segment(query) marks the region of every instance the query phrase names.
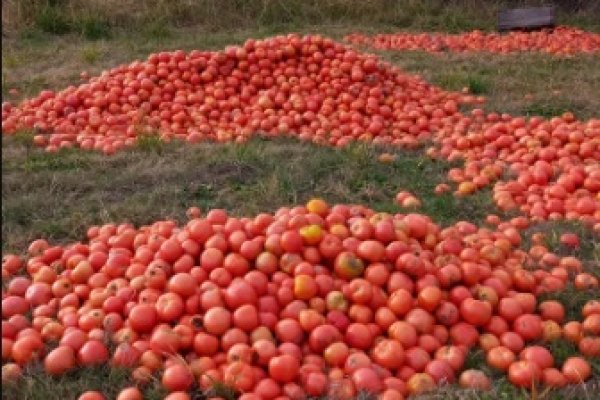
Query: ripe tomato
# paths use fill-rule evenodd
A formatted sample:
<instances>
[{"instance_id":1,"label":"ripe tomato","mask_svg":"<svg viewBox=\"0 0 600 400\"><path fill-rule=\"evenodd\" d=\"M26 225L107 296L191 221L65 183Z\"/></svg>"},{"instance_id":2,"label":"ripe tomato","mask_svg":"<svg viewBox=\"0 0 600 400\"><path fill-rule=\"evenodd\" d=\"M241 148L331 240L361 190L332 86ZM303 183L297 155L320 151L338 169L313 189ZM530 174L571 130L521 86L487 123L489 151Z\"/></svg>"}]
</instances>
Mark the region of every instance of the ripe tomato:
<instances>
[{"instance_id":1,"label":"ripe tomato","mask_svg":"<svg viewBox=\"0 0 600 400\"><path fill-rule=\"evenodd\" d=\"M278 356L274 357L269 361L268 368L269 375L275 380L282 383L292 382L296 377L299 371L300 367L298 360L292 356L287 354L285 354Z\"/></svg>"},{"instance_id":2,"label":"ripe tomato","mask_svg":"<svg viewBox=\"0 0 600 400\"><path fill-rule=\"evenodd\" d=\"M538 365L532 361L520 360L521 361L516 361L511 364L508 369L508 377L511 383L519 387L531 388L534 385L540 380L542 371Z\"/></svg>"}]
</instances>

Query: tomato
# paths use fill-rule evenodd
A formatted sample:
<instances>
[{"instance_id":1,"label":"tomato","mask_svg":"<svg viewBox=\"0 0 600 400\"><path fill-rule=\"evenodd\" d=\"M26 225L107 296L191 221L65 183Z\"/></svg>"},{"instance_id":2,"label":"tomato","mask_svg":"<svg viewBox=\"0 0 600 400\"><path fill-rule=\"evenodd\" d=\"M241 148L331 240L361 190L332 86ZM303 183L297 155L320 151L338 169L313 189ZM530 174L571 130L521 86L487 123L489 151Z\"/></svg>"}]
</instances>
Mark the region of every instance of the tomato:
<instances>
[{"instance_id":1,"label":"tomato","mask_svg":"<svg viewBox=\"0 0 600 400\"><path fill-rule=\"evenodd\" d=\"M320 354L329 346L334 343L342 340L342 335L338 329L334 326L330 324L325 324L318 326L313 330L311 331L309 336L308 341L310 347L315 353Z\"/></svg>"},{"instance_id":2,"label":"tomato","mask_svg":"<svg viewBox=\"0 0 600 400\"><path fill-rule=\"evenodd\" d=\"M2 383L6 385L10 384L14 384L16 382L21 378L22 374L22 370L20 366L14 363L7 363L2 365Z\"/></svg>"},{"instance_id":3,"label":"tomato","mask_svg":"<svg viewBox=\"0 0 600 400\"><path fill-rule=\"evenodd\" d=\"M257 296L256 292L254 288L250 283L245 280L239 278L235 278L228 286L224 293L227 306L231 309L237 308L245 304L256 304L257 300Z\"/></svg>"},{"instance_id":4,"label":"tomato","mask_svg":"<svg viewBox=\"0 0 600 400\"><path fill-rule=\"evenodd\" d=\"M452 383L455 379L455 375L454 371L448 362L444 360L435 359L429 362L426 366L424 371L432 377L437 384Z\"/></svg>"},{"instance_id":5,"label":"tomato","mask_svg":"<svg viewBox=\"0 0 600 400\"><path fill-rule=\"evenodd\" d=\"M176 362L164 370L161 380L162 385L168 390L172 392L177 391L183 391L188 390L193 383L194 382L194 378L189 368L181 363Z\"/></svg>"},{"instance_id":6,"label":"tomato","mask_svg":"<svg viewBox=\"0 0 600 400\"><path fill-rule=\"evenodd\" d=\"M584 318L582 325L582 327L585 335L600 335L600 314L592 314Z\"/></svg>"},{"instance_id":7,"label":"tomato","mask_svg":"<svg viewBox=\"0 0 600 400\"><path fill-rule=\"evenodd\" d=\"M390 339L383 339L374 346L372 350L372 355L373 361L387 369L396 369L402 366L404 362L404 350L402 346L398 341Z\"/></svg>"},{"instance_id":8,"label":"tomato","mask_svg":"<svg viewBox=\"0 0 600 400\"><path fill-rule=\"evenodd\" d=\"M498 309L499 315L503 318L508 321L513 321L523 313L521 305L515 298L505 297L500 300L498 304Z\"/></svg>"},{"instance_id":9,"label":"tomato","mask_svg":"<svg viewBox=\"0 0 600 400\"><path fill-rule=\"evenodd\" d=\"M116 400L139 400L143 399L141 391L138 388L134 387L129 387L120 391L118 395L117 396Z\"/></svg>"},{"instance_id":10,"label":"tomato","mask_svg":"<svg viewBox=\"0 0 600 400\"><path fill-rule=\"evenodd\" d=\"M541 319L539 316L531 314L523 314L516 319L513 323L513 327L514 331L520 335L526 341L539 339L542 335L542 326Z\"/></svg>"},{"instance_id":11,"label":"tomato","mask_svg":"<svg viewBox=\"0 0 600 400\"><path fill-rule=\"evenodd\" d=\"M188 273L181 272L174 275L170 278L167 285L167 289L179 295L184 298L189 297L196 293L197 287L197 283L195 279Z\"/></svg>"},{"instance_id":12,"label":"tomato","mask_svg":"<svg viewBox=\"0 0 600 400\"><path fill-rule=\"evenodd\" d=\"M102 393L95 391L86 391L78 397L78 400L105 400L105 398L102 394Z\"/></svg>"},{"instance_id":13,"label":"tomato","mask_svg":"<svg viewBox=\"0 0 600 400\"><path fill-rule=\"evenodd\" d=\"M467 322L475 326L482 326L488 323L491 317L492 310L490 304L487 302L470 298L467 298L461 303L460 308L460 313L462 318Z\"/></svg>"},{"instance_id":14,"label":"tomato","mask_svg":"<svg viewBox=\"0 0 600 400\"><path fill-rule=\"evenodd\" d=\"M466 357L465 351L460 348L460 347L452 345L446 345L448 346L443 346L436 350L435 354L435 358L437 359L446 361L453 369L454 371L458 371L462 368L465 361Z\"/></svg>"},{"instance_id":15,"label":"tomato","mask_svg":"<svg viewBox=\"0 0 600 400\"><path fill-rule=\"evenodd\" d=\"M513 351L506 347L502 346L497 347L493 348L487 353L486 360L489 365L497 369L504 371L508 370L511 364L515 361L516 357Z\"/></svg>"},{"instance_id":16,"label":"tomato","mask_svg":"<svg viewBox=\"0 0 600 400\"><path fill-rule=\"evenodd\" d=\"M419 306L427 311L431 312L435 310L441 302L442 298L442 291L438 287L434 286L428 286L420 291L417 297L417 302Z\"/></svg>"},{"instance_id":17,"label":"tomato","mask_svg":"<svg viewBox=\"0 0 600 400\"><path fill-rule=\"evenodd\" d=\"M258 382L254 388L254 392L262 399L273 399L279 396L282 390L280 386L277 382L270 378L266 378Z\"/></svg>"},{"instance_id":18,"label":"tomato","mask_svg":"<svg viewBox=\"0 0 600 400\"><path fill-rule=\"evenodd\" d=\"M22 366L40 357L44 352L43 343L39 337L32 334L33 335L22 335L21 337L17 336L17 340L13 343L11 352L12 358L16 363Z\"/></svg>"},{"instance_id":19,"label":"tomato","mask_svg":"<svg viewBox=\"0 0 600 400\"><path fill-rule=\"evenodd\" d=\"M340 278L349 280L353 278L359 277L363 272L365 267L363 261L357 257L353 253L345 251L338 254L334 262L334 269L336 273Z\"/></svg>"},{"instance_id":20,"label":"tomato","mask_svg":"<svg viewBox=\"0 0 600 400\"><path fill-rule=\"evenodd\" d=\"M282 383L292 382L296 377L299 371L300 367L298 360L292 356L287 354L285 354L278 356L274 357L269 361L268 368L269 375L275 380Z\"/></svg>"},{"instance_id":21,"label":"tomato","mask_svg":"<svg viewBox=\"0 0 600 400\"><path fill-rule=\"evenodd\" d=\"M182 298L178 294L169 292L161 295L157 300L155 305L156 309L156 313L159 319L164 322L172 322L179 319L183 313L185 305Z\"/></svg>"},{"instance_id":22,"label":"tomato","mask_svg":"<svg viewBox=\"0 0 600 400\"><path fill-rule=\"evenodd\" d=\"M569 341L576 343L580 341L583 336L583 330L582 323L578 321L570 321L563 326L563 334L565 338Z\"/></svg>"},{"instance_id":23,"label":"tomato","mask_svg":"<svg viewBox=\"0 0 600 400\"><path fill-rule=\"evenodd\" d=\"M308 300L312 298L317 294L318 290L318 286L313 277L309 275L301 274L294 277L294 294L296 298L304 300Z\"/></svg>"},{"instance_id":24,"label":"tomato","mask_svg":"<svg viewBox=\"0 0 600 400\"><path fill-rule=\"evenodd\" d=\"M203 325L207 332L214 335L218 335L222 334L230 328L231 324L231 312L223 307L213 307L208 310L205 314L203 320Z\"/></svg>"},{"instance_id":25,"label":"tomato","mask_svg":"<svg viewBox=\"0 0 600 400\"><path fill-rule=\"evenodd\" d=\"M104 344L98 340L89 340L78 350L77 357L78 361L81 365L88 366L94 365L101 364L107 361L109 357L109 353L108 350Z\"/></svg>"},{"instance_id":26,"label":"tomato","mask_svg":"<svg viewBox=\"0 0 600 400\"><path fill-rule=\"evenodd\" d=\"M464 388L480 390L486 391L491 389L491 382L489 378L482 371L473 369L469 369L462 372L459 378L459 385Z\"/></svg>"},{"instance_id":27,"label":"tomato","mask_svg":"<svg viewBox=\"0 0 600 400\"><path fill-rule=\"evenodd\" d=\"M538 307L539 311L540 311L540 315L543 320L551 320L561 324L565 316L565 311L564 306L560 303L556 301L545 301L540 303Z\"/></svg>"},{"instance_id":28,"label":"tomato","mask_svg":"<svg viewBox=\"0 0 600 400\"><path fill-rule=\"evenodd\" d=\"M46 372L51 375L59 375L64 373L75 367L76 363L75 351L69 346L62 345L48 353L44 359L44 367Z\"/></svg>"},{"instance_id":29,"label":"tomato","mask_svg":"<svg viewBox=\"0 0 600 400\"><path fill-rule=\"evenodd\" d=\"M563 387L567 385L567 381L565 377L558 369L554 368L547 368L542 371L542 381L546 386L555 388L559 388Z\"/></svg>"},{"instance_id":30,"label":"tomato","mask_svg":"<svg viewBox=\"0 0 600 400\"><path fill-rule=\"evenodd\" d=\"M551 320L547 320L542 322L542 339L546 342L550 342L561 338L562 334L562 329L559 324Z\"/></svg>"},{"instance_id":31,"label":"tomato","mask_svg":"<svg viewBox=\"0 0 600 400\"><path fill-rule=\"evenodd\" d=\"M128 316L128 320L132 328L136 331L142 333L150 332L156 324L158 319L158 315L156 310L153 305L145 304L138 304L131 309Z\"/></svg>"},{"instance_id":32,"label":"tomato","mask_svg":"<svg viewBox=\"0 0 600 400\"><path fill-rule=\"evenodd\" d=\"M407 387L410 394L414 394L416 395L428 392L434 390L436 386L435 382L429 374L425 373L415 373L408 379L407 383Z\"/></svg>"},{"instance_id":33,"label":"tomato","mask_svg":"<svg viewBox=\"0 0 600 400\"><path fill-rule=\"evenodd\" d=\"M450 336L454 344L459 345L465 345L469 347L475 345L479 340L479 334L475 326L464 322L458 322L450 328Z\"/></svg>"},{"instance_id":34,"label":"tomato","mask_svg":"<svg viewBox=\"0 0 600 400\"><path fill-rule=\"evenodd\" d=\"M390 296L388 300L388 307L395 313L397 317L402 317L408 313L412 309L413 305L413 299L409 291L405 289L401 288L394 291Z\"/></svg>"},{"instance_id":35,"label":"tomato","mask_svg":"<svg viewBox=\"0 0 600 400\"><path fill-rule=\"evenodd\" d=\"M247 391L251 390L255 383L255 379L252 373L252 368L247 364L243 362L239 361L234 361L226 366L223 373L224 377L224 383L230 386L239 391Z\"/></svg>"},{"instance_id":36,"label":"tomato","mask_svg":"<svg viewBox=\"0 0 600 400\"><path fill-rule=\"evenodd\" d=\"M364 350L368 349L371 345L373 338L370 330L368 326L364 324L360 323L352 323L347 327L345 335L345 340L348 345L355 348Z\"/></svg>"},{"instance_id":37,"label":"tomato","mask_svg":"<svg viewBox=\"0 0 600 400\"><path fill-rule=\"evenodd\" d=\"M520 387L530 388L540 380L542 371L538 365L532 361L522 360L520 361L516 361L511 364L508 369L508 377L510 382L514 385Z\"/></svg>"},{"instance_id":38,"label":"tomato","mask_svg":"<svg viewBox=\"0 0 600 400\"><path fill-rule=\"evenodd\" d=\"M585 303L581 311L584 318L589 316L593 314L600 314L600 300L589 300L589 301Z\"/></svg>"},{"instance_id":39,"label":"tomato","mask_svg":"<svg viewBox=\"0 0 600 400\"><path fill-rule=\"evenodd\" d=\"M531 361L537 364L542 370L544 369L553 367L554 363L554 359L551 353L545 348L541 346L530 346L523 349L519 355L520 360L526 360Z\"/></svg>"},{"instance_id":40,"label":"tomato","mask_svg":"<svg viewBox=\"0 0 600 400\"><path fill-rule=\"evenodd\" d=\"M11 317L15 315L24 314L29 310L30 306L28 301L22 297L18 296L9 296L2 299L2 317L6 319Z\"/></svg>"},{"instance_id":41,"label":"tomato","mask_svg":"<svg viewBox=\"0 0 600 400\"><path fill-rule=\"evenodd\" d=\"M363 390L368 391L374 393L378 393L382 391L383 387L383 383L379 377L372 368L367 367L363 367L355 370L352 374L352 380L357 391Z\"/></svg>"},{"instance_id":42,"label":"tomato","mask_svg":"<svg viewBox=\"0 0 600 400\"><path fill-rule=\"evenodd\" d=\"M569 357L563 364L562 368L562 372L565 377L569 383L575 384L585 382L591 375L591 369L590 365L586 360L581 357Z\"/></svg>"}]
</instances>

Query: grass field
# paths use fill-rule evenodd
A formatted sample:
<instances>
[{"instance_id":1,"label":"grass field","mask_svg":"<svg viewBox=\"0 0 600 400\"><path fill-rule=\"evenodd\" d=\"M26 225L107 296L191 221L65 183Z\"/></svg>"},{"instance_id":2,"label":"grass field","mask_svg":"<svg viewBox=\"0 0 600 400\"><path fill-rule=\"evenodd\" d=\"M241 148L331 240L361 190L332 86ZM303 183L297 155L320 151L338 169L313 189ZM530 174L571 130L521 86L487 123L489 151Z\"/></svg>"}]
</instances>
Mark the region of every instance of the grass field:
<instances>
[{"instance_id":1,"label":"grass field","mask_svg":"<svg viewBox=\"0 0 600 400\"><path fill-rule=\"evenodd\" d=\"M397 211L392 197L400 190L410 190L423 200L422 211L445 225L464 219L481 223L487 214L496 213L489 190L461 200L450 195L434 196L433 187L443 181L450 164L425 158L422 153L357 145L341 150L319 147L292 139L269 140L257 138L244 145L162 143L152 137L142 140L136 148L110 156L68 149L52 155L32 147L27 132L2 140L2 252L22 252L30 241L41 236L59 244L83 239L88 226L112 221L145 224L165 217L184 222L186 209L195 204L203 210L218 207L237 215L249 215L303 202L316 195L332 202L359 203L384 211ZM249 13L258 12L258 23L238 24L242 28L227 32L209 24L191 20L174 27L168 22L184 12L159 1L165 18L153 21L149 13L136 17L88 13L88 20L67 7L63 10L52 2L14 25L2 45L2 99L18 100L35 94L44 88L59 89L78 82L82 69L93 75L116 64L146 57L150 52L172 49L215 49L253 37L265 37L281 31L319 32L338 39L353 30L378 31L397 29L458 31L475 28L490 28L499 2L486 10L451 8L435 12L434 1L408 1L405 9L395 8L388 15L378 14L370 23L363 16L367 9L348 11L337 21L328 16L345 2L329 0L318 13L312 1L297 15L297 4L287 8L284 1L267 1L263 10L255 10L246 3ZM435 55L418 52L379 52L380 56L448 90L460 90L464 87L487 98L485 110L550 117L571 110L579 118L597 117L600 106L600 55L558 58L539 54L508 55L454 54ZM76 371L59 379L49 378L35 365L22 385L3 389L2 399L71 399L84 389L102 389L113 397L129 378L125 372L106 368ZM493 392L484 393L445 388L425 398L494 399L594 399L600 388L600 360L593 363L595 378L586 384L560 391L537 393L536 397L509 384L503 376L486 369L495 380ZM559 234L570 230L579 233L584 246L573 254L583 259L589 272L600 274L600 238L577 224L544 223L529 230L545 232L553 250L568 254L558 243ZM554 296L567 304L570 317L575 317L585 300L600 297L600 291L576 292L570 289ZM564 18L564 22L577 23L590 30L600 30L593 12L582 11ZM560 340L552 348L559 360L576 353L576 349ZM397 153L397 160L389 165L377 162L377 155L384 151ZM481 353L472 353L467 365L485 369ZM145 393L147 399L163 398L159 386L151 384ZM129 17L140 27L133 33L122 28ZM8 93L13 87L20 92L16 96ZM205 5L214 7L216 2L204 1ZM216 10L207 7L206 16ZM5 6L24 3L16 1Z\"/></svg>"}]
</instances>

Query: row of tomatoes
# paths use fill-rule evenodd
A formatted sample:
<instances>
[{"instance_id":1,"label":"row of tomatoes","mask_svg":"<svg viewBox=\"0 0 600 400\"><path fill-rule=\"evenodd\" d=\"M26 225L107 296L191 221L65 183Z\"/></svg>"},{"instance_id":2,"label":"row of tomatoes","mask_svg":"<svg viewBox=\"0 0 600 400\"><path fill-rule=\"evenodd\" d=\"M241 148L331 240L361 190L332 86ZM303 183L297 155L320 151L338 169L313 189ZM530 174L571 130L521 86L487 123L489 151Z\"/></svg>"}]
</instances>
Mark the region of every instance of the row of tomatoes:
<instances>
[{"instance_id":1,"label":"row of tomatoes","mask_svg":"<svg viewBox=\"0 0 600 400\"><path fill-rule=\"evenodd\" d=\"M359 33L347 35L344 40L350 43L358 45L365 45L384 50L421 50L429 52L440 52L444 51L459 52L483 52L509 54L507 53L536 51L559 55L574 55L580 53L595 53L600 51L600 34L584 31L577 28L565 26L560 26L553 29L544 29L540 31L523 32L515 31L503 34L493 32L487 33L477 30L458 34L436 33L418 33L400 32L392 34L379 34L368 36Z\"/></svg>"},{"instance_id":2,"label":"row of tomatoes","mask_svg":"<svg viewBox=\"0 0 600 400\"><path fill-rule=\"evenodd\" d=\"M230 386L244 399L299 399L327 394L333 398L351 398L360 390L370 391L385 399L399 399L457 381L465 388L490 389L490 379L480 370L462 370L469 349L483 348L489 366L506 372L511 383L527 388L539 383L555 388L588 380L592 372L586 357L600 357L600 302L592 299L581 309L583 321L565 321L565 307L555 300L538 303L536 295L564 290L572 279L577 289L599 293L598 277L586 272L580 260L570 256L560 257L542 244L539 234L528 251L521 250L520 218L498 224L494 231L464 221L443 229L421 214L380 214L362 206L333 205L316 198L306 204L248 218L234 218L222 210L211 210L202 218L197 207L189 210L190 221L181 228L172 221L161 221L137 229L129 224L94 226L88 230L88 242L55 247L40 239L30 244L26 261L16 255L3 256L2 345L4 383L18 380L25 365L42 360L47 374L60 375L77 367L107 363L132 369L132 381L140 387L154 380L157 373L171 400L190 398L186 392L195 387L206 390L218 381ZM552 353L534 342L547 343L562 338L575 344L581 353L556 366ZM141 398L140 390L132 386L121 393L120 400ZM80 399L99 399L100 393L84 393ZM566 237L565 243L577 245L576 239Z\"/></svg>"},{"instance_id":3,"label":"row of tomatoes","mask_svg":"<svg viewBox=\"0 0 600 400\"><path fill-rule=\"evenodd\" d=\"M507 114L487 113L478 108L466 115L458 110L461 104L480 102L484 99L457 93L445 92L378 59L317 35L298 36L292 34L262 40L248 40L241 46L231 46L220 52L180 51L151 54L147 60L113 68L77 87L71 86L60 92L46 91L15 106L4 102L2 108L2 131L7 135L22 129L35 129L34 142L50 151L72 146L103 151L108 154L136 143L141 136L158 131L163 140L181 139L191 143L207 140L244 142L256 132L271 136L289 134L324 145L343 146L355 140L415 149L423 141L430 140L434 145L425 151L428 156L449 160L464 159L465 167L452 169L448 175L457 196L467 196L493 183L494 202L503 211L517 210L536 220L577 219L600 231L600 120L578 121L570 112L550 119L515 117ZM451 186L443 182L435 191L441 193L450 190ZM568 30L559 30L550 35L575 34Z\"/></svg>"}]
</instances>

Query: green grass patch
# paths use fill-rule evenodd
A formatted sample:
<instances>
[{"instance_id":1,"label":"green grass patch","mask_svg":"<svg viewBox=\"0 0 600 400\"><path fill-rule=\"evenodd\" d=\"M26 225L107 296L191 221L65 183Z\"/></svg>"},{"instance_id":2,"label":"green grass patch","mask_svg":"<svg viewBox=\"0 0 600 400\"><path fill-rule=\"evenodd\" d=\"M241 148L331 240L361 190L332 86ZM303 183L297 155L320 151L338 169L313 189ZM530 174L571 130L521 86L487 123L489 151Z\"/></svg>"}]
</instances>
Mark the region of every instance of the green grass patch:
<instances>
[{"instance_id":1,"label":"green grass patch","mask_svg":"<svg viewBox=\"0 0 600 400\"><path fill-rule=\"evenodd\" d=\"M76 149L62 149L57 153L45 153L37 151L31 153L22 166L25 172L32 173L50 171L75 171L81 169L85 169L89 167L89 163L87 155Z\"/></svg>"},{"instance_id":2,"label":"green grass patch","mask_svg":"<svg viewBox=\"0 0 600 400\"><path fill-rule=\"evenodd\" d=\"M2 399L42 400L55 399L74 399L84 392L93 390L102 392L108 398L115 399L119 391L131 384L130 371L105 365L92 368L78 368L64 375L55 378L43 373L43 365L31 365L26 369L24 377L16 384L3 386ZM164 390L158 388L158 384L151 384L144 391L144 399L157 400L164 398L165 394Z\"/></svg>"},{"instance_id":3,"label":"green grass patch","mask_svg":"<svg viewBox=\"0 0 600 400\"><path fill-rule=\"evenodd\" d=\"M109 22L102 18L90 15L84 17L76 23L78 29L81 35L86 39L94 41L97 40L110 38L111 34L111 28Z\"/></svg>"},{"instance_id":4,"label":"green grass patch","mask_svg":"<svg viewBox=\"0 0 600 400\"><path fill-rule=\"evenodd\" d=\"M97 63L100 58L101 58L102 54L98 47L94 45L87 45L81 49L81 57L83 61L88 64L92 65Z\"/></svg>"},{"instance_id":5,"label":"green grass patch","mask_svg":"<svg viewBox=\"0 0 600 400\"><path fill-rule=\"evenodd\" d=\"M184 222L186 208L195 204L205 210L211 208L225 208L235 215L253 215L265 211L275 211L278 207L303 203L315 196L321 196L331 203L364 204L380 211L402 212L393 199L399 190L408 190L421 199L424 205L417 211L430 215L439 223L449 224L461 219L480 221L494 208L488 192L484 191L475 196L459 199L449 195L438 197L433 194L435 185L444 180L450 164L422 157L416 152L395 151L397 158L392 164L382 164L376 158L383 149L356 143L341 150L298 142L294 139L281 138L276 140L256 138L245 144L209 144L190 145L177 142L166 144L151 136L141 136L136 148L107 157L101 154L71 149L62 150L57 153L46 153L29 145L25 138L8 137L3 147L3 198L2 212L3 251L22 251L31 239L42 236L56 242L81 240L89 225L114 221L128 221L138 224L145 224L161 218L174 218Z\"/></svg>"},{"instance_id":6,"label":"green grass patch","mask_svg":"<svg viewBox=\"0 0 600 400\"><path fill-rule=\"evenodd\" d=\"M52 5L48 4L37 12L35 19L35 26L43 32L58 35L66 34L72 31L73 25L68 15L64 12L64 8L57 5Z\"/></svg>"},{"instance_id":7,"label":"green grass patch","mask_svg":"<svg viewBox=\"0 0 600 400\"><path fill-rule=\"evenodd\" d=\"M524 111L527 116L536 116L548 118L551 118L555 116L559 116L566 112L575 109L572 105L559 101L554 102L544 101L536 101L526 106Z\"/></svg>"},{"instance_id":8,"label":"green grass patch","mask_svg":"<svg viewBox=\"0 0 600 400\"><path fill-rule=\"evenodd\" d=\"M158 17L160 18L153 19L149 21L143 26L142 31L142 35L152 40L160 41L165 39L171 37L172 33L171 29L169 27L169 22L164 18Z\"/></svg>"}]
</instances>

